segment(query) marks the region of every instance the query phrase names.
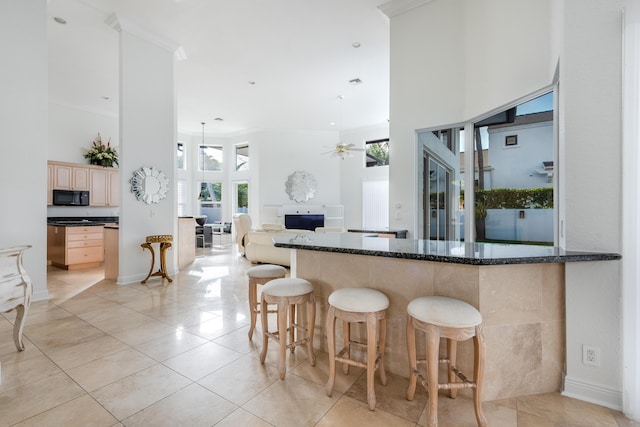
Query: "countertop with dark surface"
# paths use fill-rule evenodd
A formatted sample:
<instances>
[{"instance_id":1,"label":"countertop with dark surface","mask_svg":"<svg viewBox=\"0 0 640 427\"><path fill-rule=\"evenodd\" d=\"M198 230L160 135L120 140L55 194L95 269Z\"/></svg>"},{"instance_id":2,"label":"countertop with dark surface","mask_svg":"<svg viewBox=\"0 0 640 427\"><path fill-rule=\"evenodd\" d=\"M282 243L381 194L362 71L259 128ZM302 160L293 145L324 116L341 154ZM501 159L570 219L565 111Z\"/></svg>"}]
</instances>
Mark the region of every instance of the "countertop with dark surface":
<instances>
[{"instance_id":1,"label":"countertop with dark surface","mask_svg":"<svg viewBox=\"0 0 640 427\"><path fill-rule=\"evenodd\" d=\"M47 217L47 224L50 225L70 227L91 226L104 226L107 224L119 223L119 217Z\"/></svg>"},{"instance_id":2,"label":"countertop with dark surface","mask_svg":"<svg viewBox=\"0 0 640 427\"><path fill-rule=\"evenodd\" d=\"M487 243L468 243L451 241L418 240L377 238L355 233L313 233L287 237L273 237L274 245L280 247L329 252L419 260L472 265L499 265L576 262L587 261L604 261L621 259L621 255L616 253L568 251L557 247L530 245Z\"/></svg>"}]
</instances>

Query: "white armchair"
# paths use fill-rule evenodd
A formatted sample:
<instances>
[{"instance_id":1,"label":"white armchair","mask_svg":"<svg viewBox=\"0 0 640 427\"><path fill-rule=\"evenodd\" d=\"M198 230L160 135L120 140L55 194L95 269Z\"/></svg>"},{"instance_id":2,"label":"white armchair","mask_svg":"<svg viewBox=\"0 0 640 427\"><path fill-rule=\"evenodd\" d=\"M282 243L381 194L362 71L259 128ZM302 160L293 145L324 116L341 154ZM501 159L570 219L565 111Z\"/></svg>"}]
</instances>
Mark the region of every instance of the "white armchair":
<instances>
[{"instance_id":1,"label":"white armchair","mask_svg":"<svg viewBox=\"0 0 640 427\"><path fill-rule=\"evenodd\" d=\"M243 213L233 214L233 222L235 230L236 236L236 241L238 245L238 252L244 255L246 250L247 236L248 233L251 229L251 219L249 215Z\"/></svg>"}]
</instances>

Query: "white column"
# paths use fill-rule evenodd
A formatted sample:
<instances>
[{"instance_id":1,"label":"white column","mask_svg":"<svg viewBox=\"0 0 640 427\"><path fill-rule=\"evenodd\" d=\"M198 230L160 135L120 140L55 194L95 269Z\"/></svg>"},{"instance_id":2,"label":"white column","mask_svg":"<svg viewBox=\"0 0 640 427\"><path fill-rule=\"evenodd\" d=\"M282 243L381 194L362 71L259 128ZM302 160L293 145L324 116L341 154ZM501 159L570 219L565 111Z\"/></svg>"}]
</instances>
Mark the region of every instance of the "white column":
<instances>
[{"instance_id":1,"label":"white column","mask_svg":"<svg viewBox=\"0 0 640 427\"><path fill-rule=\"evenodd\" d=\"M177 213L175 171L175 163L177 136L176 117L176 104L174 82L174 53L179 46L144 32L130 23L112 15L105 21L120 33L120 146L121 202L120 213L119 270L118 283L129 283L143 279L149 270L151 256L148 251L143 251L140 245L148 235L174 235L174 244L167 254L167 270L172 276L177 269ZM158 203L148 204L136 199L131 192L130 178L140 167L153 167L163 172L169 180L168 196ZM156 266L154 270L158 269L158 249L156 244Z\"/></svg>"}]
</instances>

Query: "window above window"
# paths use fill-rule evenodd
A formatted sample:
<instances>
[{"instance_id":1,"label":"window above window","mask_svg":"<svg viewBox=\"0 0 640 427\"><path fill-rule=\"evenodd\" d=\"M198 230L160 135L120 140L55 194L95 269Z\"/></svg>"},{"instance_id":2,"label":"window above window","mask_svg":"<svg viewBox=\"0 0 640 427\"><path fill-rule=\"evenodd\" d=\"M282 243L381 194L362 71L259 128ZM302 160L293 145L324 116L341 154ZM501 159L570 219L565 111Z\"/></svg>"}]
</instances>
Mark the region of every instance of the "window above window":
<instances>
[{"instance_id":1,"label":"window above window","mask_svg":"<svg viewBox=\"0 0 640 427\"><path fill-rule=\"evenodd\" d=\"M381 166L389 165L389 138L370 141L365 142L366 154L366 167L370 167Z\"/></svg>"},{"instance_id":2,"label":"window above window","mask_svg":"<svg viewBox=\"0 0 640 427\"><path fill-rule=\"evenodd\" d=\"M239 144L235 146L236 160L236 171L244 171L249 170L249 143L242 143L244 144Z\"/></svg>"},{"instance_id":3,"label":"window above window","mask_svg":"<svg viewBox=\"0 0 640 427\"><path fill-rule=\"evenodd\" d=\"M199 145L199 170L204 171L222 171L223 157L223 150L222 146L204 145Z\"/></svg>"}]
</instances>

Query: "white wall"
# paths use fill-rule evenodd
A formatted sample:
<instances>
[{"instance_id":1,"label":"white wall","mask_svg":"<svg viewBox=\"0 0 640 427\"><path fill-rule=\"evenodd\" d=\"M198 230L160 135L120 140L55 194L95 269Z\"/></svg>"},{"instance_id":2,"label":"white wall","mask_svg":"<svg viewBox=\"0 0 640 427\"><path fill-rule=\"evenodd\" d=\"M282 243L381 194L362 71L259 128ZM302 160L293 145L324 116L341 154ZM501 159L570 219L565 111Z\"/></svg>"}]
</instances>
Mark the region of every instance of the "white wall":
<instances>
[{"instance_id":1,"label":"white wall","mask_svg":"<svg viewBox=\"0 0 640 427\"><path fill-rule=\"evenodd\" d=\"M623 1L596 0L590 1L568 0L549 2L526 0L437 0L391 18L391 116L390 129L392 162L390 167L391 205L397 200L403 204L399 219L391 215L392 227L414 229L416 205L415 129L458 123L522 98L552 84L556 63L560 62L560 146L564 149L558 169L564 168L559 208L565 217L566 249L620 252L621 245L621 180L620 176L621 156L621 6ZM566 269L567 297L567 369L573 395L615 407L621 406L620 339L620 266L618 262L568 263ZM594 345L602 349L602 367L595 368L581 364L581 343Z\"/></svg>"},{"instance_id":2,"label":"white wall","mask_svg":"<svg viewBox=\"0 0 640 427\"><path fill-rule=\"evenodd\" d=\"M99 132L105 145L110 139L112 146L119 147L119 127L118 116L84 110L51 102L48 104L49 110L49 119L48 123L49 139L48 143L49 149L49 160L86 164L90 164L84 156Z\"/></svg>"},{"instance_id":3,"label":"white wall","mask_svg":"<svg viewBox=\"0 0 640 427\"><path fill-rule=\"evenodd\" d=\"M251 175L250 190L253 194L257 194L258 200L250 200L249 213L255 226L259 226L262 222L260 215L260 211L265 204L277 204L286 205L297 204L287 195L285 184L289 176L296 171L303 171L312 175L317 183L317 190L313 198L306 203L311 205L338 204L342 203L340 184L341 180L341 160L321 153L331 150L337 142L338 136L337 132L329 131L261 131L246 135L244 139L249 142L251 159L258 159L259 163L251 162Z\"/></svg>"},{"instance_id":4,"label":"white wall","mask_svg":"<svg viewBox=\"0 0 640 427\"><path fill-rule=\"evenodd\" d=\"M0 16L9 17L0 29L0 46L5 57L0 68L0 78L3 83L2 95L0 99L0 128L2 132L3 166L0 171L0 181L2 185L2 198L5 204L0 211L0 248L22 245L33 245L26 253L23 261L25 268L33 283L33 300L49 299L46 284L46 219L47 157L48 153L47 136L47 99L48 95L46 1L34 1L0 1Z\"/></svg>"},{"instance_id":5,"label":"white wall","mask_svg":"<svg viewBox=\"0 0 640 427\"><path fill-rule=\"evenodd\" d=\"M559 167L564 171L566 219L564 225L567 249L620 252L622 235L621 221L622 217L621 141L622 11L623 1L602 0L589 2L588 7L580 0L565 0L564 4L563 41L560 60L560 98L564 100L563 115L560 125L564 131L564 154L567 160ZM568 264L566 268L567 332L567 374L565 386L567 393L614 407L621 407L621 357L620 312L621 273L620 262ZM595 368L582 363L582 344L597 346L602 352L602 366Z\"/></svg>"},{"instance_id":6,"label":"white wall","mask_svg":"<svg viewBox=\"0 0 640 427\"><path fill-rule=\"evenodd\" d=\"M354 152L354 156L343 160L332 159L340 164L341 170L341 191L344 208L344 217L345 229L359 229L363 227L362 221L363 205L363 181L383 181L388 182L389 176L389 166L366 168L365 163L365 152ZM389 129L388 122L367 128L344 131L342 141L347 144L352 143L363 149L366 141L383 139L389 137ZM391 156L390 163L395 160ZM395 142L390 141L390 146Z\"/></svg>"}]
</instances>

